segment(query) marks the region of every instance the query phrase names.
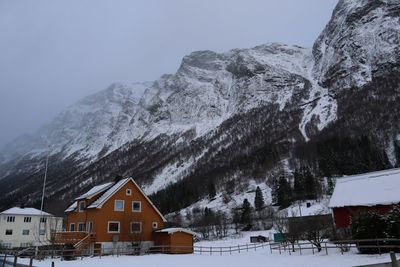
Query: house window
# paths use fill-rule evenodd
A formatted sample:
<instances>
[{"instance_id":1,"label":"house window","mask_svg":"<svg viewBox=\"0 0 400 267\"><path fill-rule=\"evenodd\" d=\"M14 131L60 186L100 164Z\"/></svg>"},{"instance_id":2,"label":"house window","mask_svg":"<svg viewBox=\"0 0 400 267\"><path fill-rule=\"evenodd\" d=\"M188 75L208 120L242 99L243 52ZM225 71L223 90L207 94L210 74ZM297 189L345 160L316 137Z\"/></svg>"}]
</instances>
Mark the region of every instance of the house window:
<instances>
[{"instance_id":1,"label":"house window","mask_svg":"<svg viewBox=\"0 0 400 267\"><path fill-rule=\"evenodd\" d=\"M124 200L115 200L114 209L114 211L124 211Z\"/></svg>"},{"instance_id":2,"label":"house window","mask_svg":"<svg viewBox=\"0 0 400 267\"><path fill-rule=\"evenodd\" d=\"M3 243L0 245L4 248L11 248L11 243Z\"/></svg>"},{"instance_id":3,"label":"house window","mask_svg":"<svg viewBox=\"0 0 400 267\"><path fill-rule=\"evenodd\" d=\"M71 223L70 226L70 231L75 231L75 223Z\"/></svg>"},{"instance_id":4,"label":"house window","mask_svg":"<svg viewBox=\"0 0 400 267\"><path fill-rule=\"evenodd\" d=\"M140 222L131 222L131 233L141 233L142 231L142 223Z\"/></svg>"},{"instance_id":5,"label":"house window","mask_svg":"<svg viewBox=\"0 0 400 267\"><path fill-rule=\"evenodd\" d=\"M79 212L83 212L85 208L85 201L80 201L79 204Z\"/></svg>"},{"instance_id":6,"label":"house window","mask_svg":"<svg viewBox=\"0 0 400 267\"><path fill-rule=\"evenodd\" d=\"M29 247L33 244L29 243L22 243L21 242L20 247L25 248Z\"/></svg>"},{"instance_id":7,"label":"house window","mask_svg":"<svg viewBox=\"0 0 400 267\"><path fill-rule=\"evenodd\" d=\"M78 230L79 232L83 232L84 230L84 225L86 224L82 223L78 223Z\"/></svg>"},{"instance_id":8,"label":"house window","mask_svg":"<svg viewBox=\"0 0 400 267\"><path fill-rule=\"evenodd\" d=\"M132 211L135 212L141 212L141 202L139 201L133 201L132 204Z\"/></svg>"},{"instance_id":9,"label":"house window","mask_svg":"<svg viewBox=\"0 0 400 267\"><path fill-rule=\"evenodd\" d=\"M93 222L87 222L87 227L86 225L87 232L93 232Z\"/></svg>"},{"instance_id":10,"label":"house window","mask_svg":"<svg viewBox=\"0 0 400 267\"><path fill-rule=\"evenodd\" d=\"M46 223L47 222L47 218L45 217L41 217L40 219L40 223Z\"/></svg>"},{"instance_id":11,"label":"house window","mask_svg":"<svg viewBox=\"0 0 400 267\"><path fill-rule=\"evenodd\" d=\"M158 223L156 222L152 222L152 227L153 229L157 229L158 227Z\"/></svg>"},{"instance_id":12,"label":"house window","mask_svg":"<svg viewBox=\"0 0 400 267\"><path fill-rule=\"evenodd\" d=\"M45 235L45 229L40 229L39 231L39 235Z\"/></svg>"},{"instance_id":13,"label":"house window","mask_svg":"<svg viewBox=\"0 0 400 267\"><path fill-rule=\"evenodd\" d=\"M22 231L22 235L29 235L29 229L25 229L23 230Z\"/></svg>"},{"instance_id":14,"label":"house window","mask_svg":"<svg viewBox=\"0 0 400 267\"><path fill-rule=\"evenodd\" d=\"M127 196L131 196L132 194L132 190L130 189L126 189L126 194Z\"/></svg>"},{"instance_id":15,"label":"house window","mask_svg":"<svg viewBox=\"0 0 400 267\"><path fill-rule=\"evenodd\" d=\"M6 235L12 235L13 234L13 230L11 229L6 229L5 234Z\"/></svg>"},{"instance_id":16,"label":"house window","mask_svg":"<svg viewBox=\"0 0 400 267\"><path fill-rule=\"evenodd\" d=\"M24 222L26 223L30 223L32 218L30 217L24 217Z\"/></svg>"},{"instance_id":17,"label":"house window","mask_svg":"<svg viewBox=\"0 0 400 267\"><path fill-rule=\"evenodd\" d=\"M15 216L7 216L7 222L15 222Z\"/></svg>"},{"instance_id":18,"label":"house window","mask_svg":"<svg viewBox=\"0 0 400 267\"><path fill-rule=\"evenodd\" d=\"M116 221L109 221L108 224L108 233L119 233L120 231L120 222Z\"/></svg>"}]
</instances>

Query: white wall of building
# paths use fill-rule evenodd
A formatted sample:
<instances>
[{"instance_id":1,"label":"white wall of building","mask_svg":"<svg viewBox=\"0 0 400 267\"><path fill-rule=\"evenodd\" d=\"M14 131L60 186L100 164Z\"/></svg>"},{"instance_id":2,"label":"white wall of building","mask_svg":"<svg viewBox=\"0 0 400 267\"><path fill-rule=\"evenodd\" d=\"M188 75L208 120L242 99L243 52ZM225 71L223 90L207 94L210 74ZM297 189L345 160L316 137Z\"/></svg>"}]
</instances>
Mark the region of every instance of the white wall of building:
<instances>
[{"instance_id":1,"label":"white wall of building","mask_svg":"<svg viewBox=\"0 0 400 267\"><path fill-rule=\"evenodd\" d=\"M51 233L55 231L62 231L62 225L63 219L59 217L54 217L50 215L41 215L23 214L10 214L0 213L0 246L7 247L17 247L36 246L47 245L51 243ZM46 222L41 221L42 217ZM14 216L14 219L9 218Z\"/></svg>"}]
</instances>

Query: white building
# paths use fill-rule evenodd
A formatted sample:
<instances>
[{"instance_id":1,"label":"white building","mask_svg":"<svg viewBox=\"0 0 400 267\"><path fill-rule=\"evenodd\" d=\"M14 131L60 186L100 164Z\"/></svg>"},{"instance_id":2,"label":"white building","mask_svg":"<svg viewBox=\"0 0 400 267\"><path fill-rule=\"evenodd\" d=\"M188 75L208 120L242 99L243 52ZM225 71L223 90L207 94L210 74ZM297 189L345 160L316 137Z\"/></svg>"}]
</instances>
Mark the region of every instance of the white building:
<instances>
[{"instance_id":1,"label":"white building","mask_svg":"<svg viewBox=\"0 0 400 267\"><path fill-rule=\"evenodd\" d=\"M51 233L55 231L62 231L62 218L54 216L48 213L32 208L22 208L14 207L0 213L0 247L23 247L47 245L51 243Z\"/></svg>"}]
</instances>

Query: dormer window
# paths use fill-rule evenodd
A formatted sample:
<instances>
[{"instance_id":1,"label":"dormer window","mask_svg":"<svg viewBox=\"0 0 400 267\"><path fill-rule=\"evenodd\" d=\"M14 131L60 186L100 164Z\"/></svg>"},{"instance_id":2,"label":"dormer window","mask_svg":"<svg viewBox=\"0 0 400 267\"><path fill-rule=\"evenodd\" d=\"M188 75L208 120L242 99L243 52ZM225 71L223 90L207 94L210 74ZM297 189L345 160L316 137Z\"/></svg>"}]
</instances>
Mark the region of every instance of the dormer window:
<instances>
[{"instance_id":1,"label":"dormer window","mask_svg":"<svg viewBox=\"0 0 400 267\"><path fill-rule=\"evenodd\" d=\"M126 189L126 194L127 196L131 196L132 194L132 190L130 189Z\"/></svg>"},{"instance_id":2,"label":"dormer window","mask_svg":"<svg viewBox=\"0 0 400 267\"><path fill-rule=\"evenodd\" d=\"M81 212L83 212L85 208L85 201L80 201L79 203L79 207L78 211Z\"/></svg>"}]
</instances>

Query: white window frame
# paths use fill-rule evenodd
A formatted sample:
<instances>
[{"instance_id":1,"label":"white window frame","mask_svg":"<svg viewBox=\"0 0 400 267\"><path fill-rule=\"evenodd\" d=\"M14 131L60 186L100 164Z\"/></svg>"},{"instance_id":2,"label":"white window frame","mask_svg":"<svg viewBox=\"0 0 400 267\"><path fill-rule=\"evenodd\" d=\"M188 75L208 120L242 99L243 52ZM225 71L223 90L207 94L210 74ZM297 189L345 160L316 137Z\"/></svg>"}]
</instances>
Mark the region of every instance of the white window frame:
<instances>
[{"instance_id":1,"label":"white window frame","mask_svg":"<svg viewBox=\"0 0 400 267\"><path fill-rule=\"evenodd\" d=\"M125 201L123 200L116 199L114 202L114 211L123 212L124 210L124 205ZM116 206L118 201L121 201L122 203L122 210L118 210Z\"/></svg>"},{"instance_id":2,"label":"white window frame","mask_svg":"<svg viewBox=\"0 0 400 267\"><path fill-rule=\"evenodd\" d=\"M28 229L23 229L22 231L22 235L25 236L26 236L30 234L30 230Z\"/></svg>"},{"instance_id":3,"label":"white window frame","mask_svg":"<svg viewBox=\"0 0 400 267\"><path fill-rule=\"evenodd\" d=\"M75 224L76 223L70 223L69 227L69 231L71 232L75 232L76 231Z\"/></svg>"},{"instance_id":4,"label":"white window frame","mask_svg":"<svg viewBox=\"0 0 400 267\"><path fill-rule=\"evenodd\" d=\"M126 188L126 194L127 196L131 196L132 194L132 189L128 188L127 190Z\"/></svg>"},{"instance_id":5,"label":"white window frame","mask_svg":"<svg viewBox=\"0 0 400 267\"><path fill-rule=\"evenodd\" d=\"M7 222L15 222L15 216L7 216Z\"/></svg>"},{"instance_id":6,"label":"white window frame","mask_svg":"<svg viewBox=\"0 0 400 267\"><path fill-rule=\"evenodd\" d=\"M132 212L141 212L141 208L142 204L141 206L141 201L132 201ZM135 203L139 203L139 210L134 210L134 205Z\"/></svg>"},{"instance_id":7,"label":"white window frame","mask_svg":"<svg viewBox=\"0 0 400 267\"><path fill-rule=\"evenodd\" d=\"M86 231L90 233L93 232L93 222L92 221L88 221L86 225Z\"/></svg>"},{"instance_id":8,"label":"white window frame","mask_svg":"<svg viewBox=\"0 0 400 267\"><path fill-rule=\"evenodd\" d=\"M157 229L158 227L158 222L152 222L152 229Z\"/></svg>"},{"instance_id":9,"label":"white window frame","mask_svg":"<svg viewBox=\"0 0 400 267\"><path fill-rule=\"evenodd\" d=\"M24 217L24 223L31 223L31 221L32 217L26 217L28 216Z\"/></svg>"},{"instance_id":10,"label":"white window frame","mask_svg":"<svg viewBox=\"0 0 400 267\"><path fill-rule=\"evenodd\" d=\"M84 200L83 201L79 201L78 206L78 212L84 212L85 208L86 208L86 204ZM81 210L81 205L83 202L83 207Z\"/></svg>"},{"instance_id":11,"label":"white window frame","mask_svg":"<svg viewBox=\"0 0 400 267\"><path fill-rule=\"evenodd\" d=\"M77 231L80 232L84 232L85 230L85 223L83 222L78 222L77 225ZM82 229L80 229L80 226L82 226Z\"/></svg>"},{"instance_id":12,"label":"white window frame","mask_svg":"<svg viewBox=\"0 0 400 267\"><path fill-rule=\"evenodd\" d=\"M107 233L120 233L120 222L118 221L108 221L107 226ZM118 225L118 231L110 231L109 228L111 223L117 223Z\"/></svg>"},{"instance_id":13,"label":"white window frame","mask_svg":"<svg viewBox=\"0 0 400 267\"><path fill-rule=\"evenodd\" d=\"M130 232L133 233L142 233L142 222L141 222L134 221L130 222ZM140 226L140 231L134 231L132 230L132 226L134 223L137 224L141 225Z\"/></svg>"}]
</instances>

